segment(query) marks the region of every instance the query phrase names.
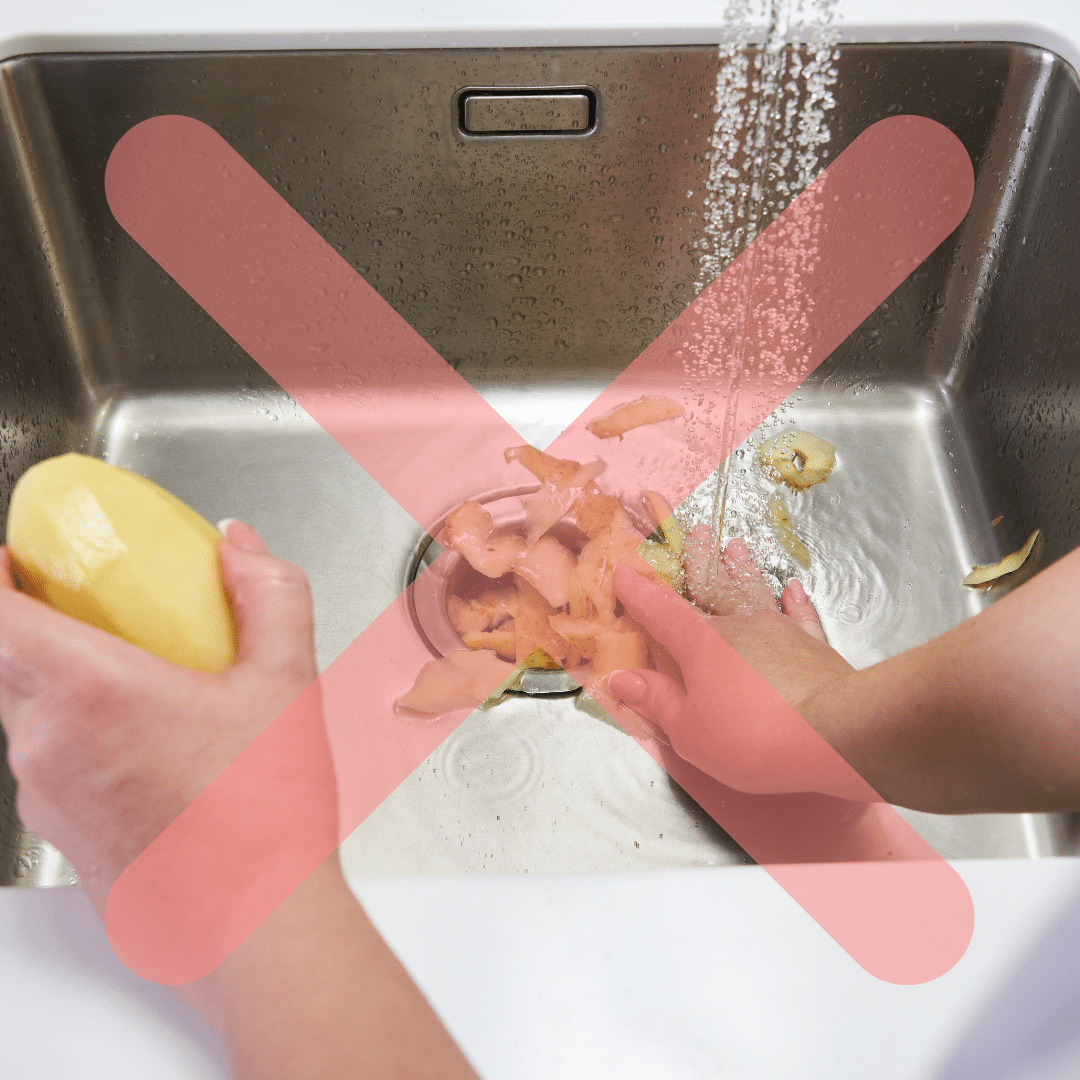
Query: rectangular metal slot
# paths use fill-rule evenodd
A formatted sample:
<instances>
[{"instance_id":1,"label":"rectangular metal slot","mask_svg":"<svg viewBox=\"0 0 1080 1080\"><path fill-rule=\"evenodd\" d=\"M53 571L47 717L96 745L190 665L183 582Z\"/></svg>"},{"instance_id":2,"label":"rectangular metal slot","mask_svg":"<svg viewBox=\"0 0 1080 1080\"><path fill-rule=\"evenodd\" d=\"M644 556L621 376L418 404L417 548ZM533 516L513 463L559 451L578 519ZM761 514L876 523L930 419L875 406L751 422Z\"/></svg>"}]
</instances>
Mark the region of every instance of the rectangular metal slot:
<instances>
[{"instance_id":1,"label":"rectangular metal slot","mask_svg":"<svg viewBox=\"0 0 1080 1080\"><path fill-rule=\"evenodd\" d=\"M468 137L492 138L539 137L579 137L591 135L596 129L598 118L598 93L590 87L575 87L505 88L465 88L456 93L454 113L459 134Z\"/></svg>"}]
</instances>

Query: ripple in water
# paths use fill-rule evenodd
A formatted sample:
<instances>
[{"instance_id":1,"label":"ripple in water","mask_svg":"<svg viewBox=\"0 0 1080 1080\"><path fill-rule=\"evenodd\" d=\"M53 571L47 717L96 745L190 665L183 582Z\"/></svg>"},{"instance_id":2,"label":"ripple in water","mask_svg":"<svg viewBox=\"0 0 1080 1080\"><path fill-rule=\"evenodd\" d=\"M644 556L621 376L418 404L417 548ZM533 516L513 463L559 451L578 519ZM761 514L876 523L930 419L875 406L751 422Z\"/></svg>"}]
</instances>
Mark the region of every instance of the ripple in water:
<instances>
[{"instance_id":1,"label":"ripple in water","mask_svg":"<svg viewBox=\"0 0 1080 1080\"><path fill-rule=\"evenodd\" d=\"M799 426L837 442L837 463L826 483L795 493L772 481L753 462L754 447L773 432L761 429L733 455L723 537L744 536L777 598L790 577L799 577L817 609L830 641L851 663L861 668L932 639L971 615L971 595L960 585L965 567L955 541L963 511L948 488L928 481L933 472L933 451L914 438L902 447L905 454L929 455L913 461L909 472L892 470L876 446L899 440L898 430L911 425L901 417L892 431L887 420L862 417L842 404L799 422ZM781 497L790 514L795 532L810 553L810 570L803 569L779 544L768 520L768 502ZM687 529L710 519L724 475L718 471L679 508L679 518ZM778 413L770 424L793 423Z\"/></svg>"},{"instance_id":2,"label":"ripple in water","mask_svg":"<svg viewBox=\"0 0 1080 1080\"><path fill-rule=\"evenodd\" d=\"M478 720L475 716L460 727L439 746L432 762L448 787L458 790L468 789L469 797L499 803L523 797L541 777L543 756L533 734L535 717L521 717L519 713L529 711L531 702L505 702Z\"/></svg>"},{"instance_id":3,"label":"ripple in water","mask_svg":"<svg viewBox=\"0 0 1080 1080\"><path fill-rule=\"evenodd\" d=\"M812 553L808 592L817 607L832 644L853 663L861 667L921 644L957 624L967 615L968 597L960 584L956 555L949 545L949 530L941 527L950 512L948 493L931 490L914 492L890 483L863 455L852 454L845 463L838 454L838 465L827 482L803 494L793 518L797 532ZM956 578L943 586L942 577L947 572Z\"/></svg>"}]
</instances>

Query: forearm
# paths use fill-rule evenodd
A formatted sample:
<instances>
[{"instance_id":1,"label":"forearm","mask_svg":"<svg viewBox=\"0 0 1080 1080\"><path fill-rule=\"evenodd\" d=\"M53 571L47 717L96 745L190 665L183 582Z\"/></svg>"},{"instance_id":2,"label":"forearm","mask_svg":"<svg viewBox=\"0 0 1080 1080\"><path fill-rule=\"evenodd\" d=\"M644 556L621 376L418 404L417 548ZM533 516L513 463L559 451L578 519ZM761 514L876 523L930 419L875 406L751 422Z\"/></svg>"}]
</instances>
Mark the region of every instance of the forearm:
<instances>
[{"instance_id":1,"label":"forearm","mask_svg":"<svg viewBox=\"0 0 1080 1080\"><path fill-rule=\"evenodd\" d=\"M809 720L888 801L935 813L1049 811L1080 808L1080 668L1075 659L1075 642L1080 639L1080 551L1075 551L972 619L934 641L851 676L835 687L831 700L819 699Z\"/></svg>"},{"instance_id":2,"label":"forearm","mask_svg":"<svg viewBox=\"0 0 1080 1080\"><path fill-rule=\"evenodd\" d=\"M325 1078L475 1080L475 1074L421 994L359 907L342 877L336 855L325 863L215 972L179 991L222 1032L237 1080L312 1080Z\"/></svg>"}]
</instances>

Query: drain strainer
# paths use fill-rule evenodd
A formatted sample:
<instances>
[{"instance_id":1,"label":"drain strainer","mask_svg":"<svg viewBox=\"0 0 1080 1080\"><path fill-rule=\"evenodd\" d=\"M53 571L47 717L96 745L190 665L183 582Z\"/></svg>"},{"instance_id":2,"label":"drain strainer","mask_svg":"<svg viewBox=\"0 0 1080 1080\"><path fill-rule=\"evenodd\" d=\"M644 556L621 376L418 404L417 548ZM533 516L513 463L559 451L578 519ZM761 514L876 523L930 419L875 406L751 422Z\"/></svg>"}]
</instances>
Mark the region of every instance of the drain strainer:
<instances>
[{"instance_id":1,"label":"drain strainer","mask_svg":"<svg viewBox=\"0 0 1080 1080\"><path fill-rule=\"evenodd\" d=\"M444 550L430 534L422 540L408 563L406 580L408 609L415 629L435 658L466 647L450 620L447 608L448 596L455 595L468 599L486 590L512 584L512 574L495 580L475 571L465 558L457 552ZM581 685L563 670L525 669L513 689L532 696L561 695L577 692ZM516 526L524 523L521 498L536 488L524 488L477 497L497 527ZM564 522L554 528L559 540L576 553L585 545L585 536ZM443 527L441 522L431 531L437 536Z\"/></svg>"}]
</instances>

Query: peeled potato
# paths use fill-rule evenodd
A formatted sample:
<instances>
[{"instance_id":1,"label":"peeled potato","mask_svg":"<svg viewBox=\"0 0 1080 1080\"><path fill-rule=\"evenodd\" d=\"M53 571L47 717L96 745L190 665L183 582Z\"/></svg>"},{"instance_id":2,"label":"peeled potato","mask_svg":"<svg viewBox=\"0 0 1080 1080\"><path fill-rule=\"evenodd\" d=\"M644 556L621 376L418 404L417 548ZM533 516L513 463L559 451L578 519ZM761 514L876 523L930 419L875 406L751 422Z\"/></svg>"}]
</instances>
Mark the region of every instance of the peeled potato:
<instances>
[{"instance_id":1,"label":"peeled potato","mask_svg":"<svg viewBox=\"0 0 1080 1080\"><path fill-rule=\"evenodd\" d=\"M42 462L28 470L16 484L9 509L7 538L13 569L25 591L67 614L109 632L179 665L217 673L232 664L235 656L235 629L221 579L217 555L218 531L183 502L159 486L135 474L91 457L71 453Z\"/></svg>"}]
</instances>

